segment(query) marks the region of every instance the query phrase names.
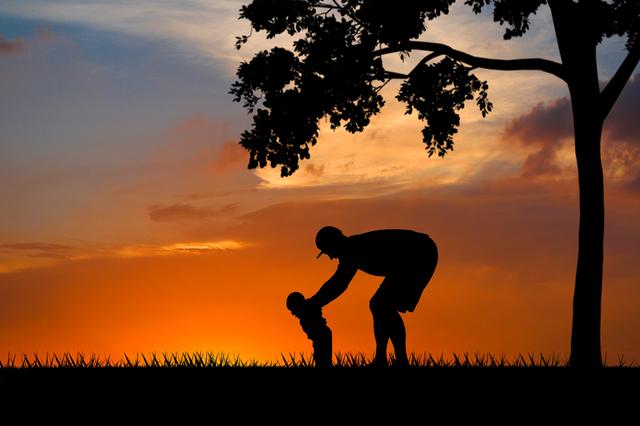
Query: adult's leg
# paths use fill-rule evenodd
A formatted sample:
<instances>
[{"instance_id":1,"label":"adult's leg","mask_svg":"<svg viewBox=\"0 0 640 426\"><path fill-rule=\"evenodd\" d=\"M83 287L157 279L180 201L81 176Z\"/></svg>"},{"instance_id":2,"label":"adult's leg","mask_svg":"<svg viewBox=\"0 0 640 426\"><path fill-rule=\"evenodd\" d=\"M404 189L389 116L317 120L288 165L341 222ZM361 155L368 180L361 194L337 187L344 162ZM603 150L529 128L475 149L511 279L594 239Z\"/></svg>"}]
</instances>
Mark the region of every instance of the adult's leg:
<instances>
[{"instance_id":1,"label":"adult's leg","mask_svg":"<svg viewBox=\"0 0 640 426\"><path fill-rule=\"evenodd\" d=\"M370 309L372 313L373 319L374 335L376 343L376 349L374 361L374 365L379 366L386 366L387 361L386 354L387 346L390 335L388 322L383 311L375 301L375 299L371 299L370 304Z\"/></svg>"},{"instance_id":2,"label":"adult's leg","mask_svg":"<svg viewBox=\"0 0 640 426\"><path fill-rule=\"evenodd\" d=\"M383 366L387 364L386 352L389 339L393 343L397 364L403 366L408 365L408 359L406 349L406 330L402 319L399 313L396 309L385 297L384 285L382 286L373 297L370 302L370 308L373 316L374 330L374 334L376 342L376 352L374 361L374 365Z\"/></svg>"},{"instance_id":3,"label":"adult's leg","mask_svg":"<svg viewBox=\"0 0 640 426\"><path fill-rule=\"evenodd\" d=\"M406 330L403 321L399 312L393 310L390 314L390 339L393 345L396 359L396 364L399 366L408 366L409 364L406 346Z\"/></svg>"}]
</instances>

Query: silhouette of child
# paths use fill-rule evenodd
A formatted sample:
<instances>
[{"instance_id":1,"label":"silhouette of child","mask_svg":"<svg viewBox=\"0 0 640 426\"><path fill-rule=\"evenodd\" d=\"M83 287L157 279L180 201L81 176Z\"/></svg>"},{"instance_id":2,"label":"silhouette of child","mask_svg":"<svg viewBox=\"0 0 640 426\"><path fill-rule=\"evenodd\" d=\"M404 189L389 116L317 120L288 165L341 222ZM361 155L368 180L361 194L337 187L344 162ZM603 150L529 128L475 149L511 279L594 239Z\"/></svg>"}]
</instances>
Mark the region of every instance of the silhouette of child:
<instances>
[{"instance_id":1,"label":"silhouette of child","mask_svg":"<svg viewBox=\"0 0 640 426\"><path fill-rule=\"evenodd\" d=\"M321 308L314 307L307 304L304 296L298 292L291 292L287 298L286 305L293 315L299 319L301 327L307 336L312 342L314 352L313 355L316 367L332 367L332 333L327 324L326 319L322 317L322 312Z\"/></svg>"}]
</instances>

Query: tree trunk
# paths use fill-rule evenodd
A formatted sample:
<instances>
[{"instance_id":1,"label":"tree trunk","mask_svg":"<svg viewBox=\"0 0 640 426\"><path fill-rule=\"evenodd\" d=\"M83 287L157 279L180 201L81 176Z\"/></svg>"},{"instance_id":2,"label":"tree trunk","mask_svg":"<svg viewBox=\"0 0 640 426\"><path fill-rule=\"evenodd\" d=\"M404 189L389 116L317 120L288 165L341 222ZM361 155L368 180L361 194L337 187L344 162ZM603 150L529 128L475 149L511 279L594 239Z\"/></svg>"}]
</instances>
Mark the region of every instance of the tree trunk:
<instances>
[{"instance_id":1,"label":"tree trunk","mask_svg":"<svg viewBox=\"0 0 640 426\"><path fill-rule=\"evenodd\" d=\"M586 48L573 50L569 67L572 71L569 83L574 122L575 148L578 172L580 218L577 268L573 304L573 314L570 365L577 367L602 367L601 344L601 306L603 262L604 216L604 197L603 174L601 159L601 139L603 119L599 106L600 93L598 79L595 50L595 45L592 49Z\"/></svg>"},{"instance_id":2,"label":"tree trunk","mask_svg":"<svg viewBox=\"0 0 640 426\"><path fill-rule=\"evenodd\" d=\"M579 100L584 96L572 96L574 114L575 148L578 170L580 210L578 256L573 305L573 316L571 346L570 365L577 367L602 367L601 346L601 306L603 259L604 215L604 194L600 147L602 124L596 105Z\"/></svg>"},{"instance_id":3,"label":"tree trunk","mask_svg":"<svg viewBox=\"0 0 640 426\"><path fill-rule=\"evenodd\" d=\"M598 9L593 7L593 3L585 2L576 3L568 0L549 0L560 54L570 92L574 124L575 148L578 172L580 217L578 255L574 294L570 365L574 367L602 367L601 344L601 310L604 224L604 190L600 148L604 114L600 106L600 92L596 59L597 31Z\"/></svg>"}]
</instances>

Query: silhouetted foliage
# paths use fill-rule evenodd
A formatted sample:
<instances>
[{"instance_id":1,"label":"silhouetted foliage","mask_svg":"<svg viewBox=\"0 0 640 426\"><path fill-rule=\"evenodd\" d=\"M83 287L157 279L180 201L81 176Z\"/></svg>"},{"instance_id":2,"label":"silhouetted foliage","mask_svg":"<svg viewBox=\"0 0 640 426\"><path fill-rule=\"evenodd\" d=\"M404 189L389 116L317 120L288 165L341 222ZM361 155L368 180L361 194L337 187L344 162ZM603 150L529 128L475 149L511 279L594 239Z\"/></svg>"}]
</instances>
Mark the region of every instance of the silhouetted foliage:
<instances>
[{"instance_id":1,"label":"silhouetted foliage","mask_svg":"<svg viewBox=\"0 0 640 426\"><path fill-rule=\"evenodd\" d=\"M368 124L372 115L379 112L385 102L378 92L389 76L384 69L380 55L374 53L381 45L398 46L421 35L425 29L425 21L447 13L452 0L417 2L403 2L390 9L387 1L345 1L327 4L316 1L295 1L259 0L241 8L241 17L251 20L254 31L264 30L270 38L282 33L303 35L294 44L294 52L279 47L260 52L250 61L240 64L238 78L230 92L254 115L252 129L243 133L241 143L250 153L249 167L281 166L281 176L288 176L297 170L299 160L309 158L309 147L317 142L319 120L327 116L332 129L342 126L349 132L361 132ZM469 66L447 57L440 62L422 67L404 82L398 98L407 103L407 114L416 110L427 125L422 132L429 156L437 152L441 157L454 147L452 136L460 122L458 112L474 95L484 116L492 109L487 97L487 83L477 79ZM238 47L248 39L240 37Z\"/></svg>"},{"instance_id":2,"label":"silhouetted foliage","mask_svg":"<svg viewBox=\"0 0 640 426\"><path fill-rule=\"evenodd\" d=\"M601 365L600 342L600 303L601 299L604 220L603 180L600 153L602 125L640 59L640 1L633 0L464 0L477 15L490 7L494 21L505 27L504 39L523 36L529 29L531 16L544 4L550 8L562 62L536 58L514 59L496 59L474 56L443 44L417 40L426 33L429 21L447 13L455 0L389 1L377 0L255 0L240 10L240 17L251 21L253 31L265 31L269 39L284 33L294 37L293 51L277 47L257 54L250 62L241 64L231 92L253 115L253 127L243 133L240 144L249 151L249 167L281 166L281 176L289 176L297 170L299 161L309 158L309 148L317 142L319 121L327 116L333 129L343 125L348 132L361 132L383 105L380 89L391 79L403 80L397 99L407 104L407 114L415 112L425 124L422 134L428 155L443 156L454 147L454 136L460 123L459 111L473 98L484 117L493 109L487 95L488 84L474 76L475 69L514 70L537 70L555 75L567 84L571 96L580 191L581 216L572 339L572 365ZM605 38L615 36L626 37L627 56L605 87L600 90L595 47ZM428 52L410 73L403 74L384 68L381 57L396 53L402 58L416 51ZM248 35L237 38L238 49L248 40Z\"/></svg>"},{"instance_id":3,"label":"silhouetted foliage","mask_svg":"<svg viewBox=\"0 0 640 426\"><path fill-rule=\"evenodd\" d=\"M407 104L406 114L411 114L415 109L418 113L418 117L429 124L422 129L423 140L427 147L428 156L432 156L437 151L439 156L444 157L447 151L453 150L453 137L460 123L460 117L456 111L464 108L465 102L474 98L477 92L476 102L483 116L487 115L492 109L492 105L488 100L487 92L488 86L487 81L481 81L471 73L469 68L445 56L441 61L434 64L428 64L411 73L401 87L397 99Z\"/></svg>"}]
</instances>

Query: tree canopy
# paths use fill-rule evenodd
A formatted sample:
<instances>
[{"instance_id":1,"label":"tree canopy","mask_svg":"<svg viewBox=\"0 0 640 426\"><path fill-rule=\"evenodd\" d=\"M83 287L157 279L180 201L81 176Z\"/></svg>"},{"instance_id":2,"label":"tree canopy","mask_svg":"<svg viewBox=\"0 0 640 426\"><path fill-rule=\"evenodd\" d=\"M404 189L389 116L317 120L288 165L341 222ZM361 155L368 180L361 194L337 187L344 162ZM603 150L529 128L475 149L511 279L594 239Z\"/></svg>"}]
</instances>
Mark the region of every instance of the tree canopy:
<instances>
[{"instance_id":1,"label":"tree canopy","mask_svg":"<svg viewBox=\"0 0 640 426\"><path fill-rule=\"evenodd\" d=\"M240 65L230 93L253 114L252 128L242 134L240 144L249 151L249 168L281 166L281 176L289 176L297 170L299 161L310 157L309 149L317 142L320 120L327 117L332 130L342 126L349 132L361 132L369 123L372 115L377 114L384 105L380 90L391 79L403 80L396 98L405 103L407 113L416 112L425 125L421 134L428 155L444 156L454 148L454 136L460 123L459 111L473 99L484 117L493 109L488 97L488 84L473 73L479 68L505 70L541 70L566 80L566 71L560 63L538 58L512 59L507 60L478 57L443 44L421 41L430 21L448 12L455 0L389 1L375 0L255 0L241 8L240 17L251 21L252 30L265 32L269 39L285 33L295 37L292 50L277 47L259 52L249 61ZM612 35L627 36L626 47L629 52L639 52L640 2L633 0L582 0L576 3L571 0L464 0L477 15L490 6L494 21L505 27L504 38L521 37L529 28L531 15L546 3L563 3L562 7L575 8L575 25L588 26L590 38L584 43L595 44ZM425 55L407 75L384 68L382 56L394 53L404 56L413 51L426 51ZM615 85L615 78L608 87L616 96L622 88ZM249 36L237 37L238 49L246 42ZM623 87L628 77L620 79Z\"/></svg>"}]
</instances>

